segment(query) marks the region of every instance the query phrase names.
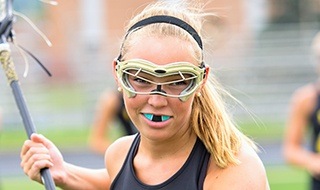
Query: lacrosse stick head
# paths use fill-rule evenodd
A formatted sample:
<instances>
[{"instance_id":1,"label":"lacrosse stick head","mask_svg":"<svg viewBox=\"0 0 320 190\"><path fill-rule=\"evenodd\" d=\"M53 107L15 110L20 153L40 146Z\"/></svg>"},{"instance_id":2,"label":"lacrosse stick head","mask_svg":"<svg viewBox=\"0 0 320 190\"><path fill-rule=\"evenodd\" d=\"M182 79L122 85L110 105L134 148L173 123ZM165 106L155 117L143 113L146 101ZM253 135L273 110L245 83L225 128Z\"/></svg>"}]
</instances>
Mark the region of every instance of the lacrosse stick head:
<instances>
[{"instance_id":1,"label":"lacrosse stick head","mask_svg":"<svg viewBox=\"0 0 320 190\"><path fill-rule=\"evenodd\" d=\"M12 37L12 26L14 18L13 11L13 0L0 0L0 43L4 43L5 42L10 38Z\"/></svg>"}]
</instances>

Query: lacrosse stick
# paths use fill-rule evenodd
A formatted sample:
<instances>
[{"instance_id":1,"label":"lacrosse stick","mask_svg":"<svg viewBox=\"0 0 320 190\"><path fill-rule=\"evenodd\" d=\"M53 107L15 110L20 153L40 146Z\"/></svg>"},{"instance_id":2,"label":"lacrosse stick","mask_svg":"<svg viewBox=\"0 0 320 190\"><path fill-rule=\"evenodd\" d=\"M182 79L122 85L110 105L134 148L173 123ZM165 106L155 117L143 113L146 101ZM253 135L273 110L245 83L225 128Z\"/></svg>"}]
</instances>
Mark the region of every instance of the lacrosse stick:
<instances>
[{"instance_id":1,"label":"lacrosse stick","mask_svg":"<svg viewBox=\"0 0 320 190\"><path fill-rule=\"evenodd\" d=\"M13 61L12 62L10 47L9 42L13 40L13 36L14 34L12 28L13 23L14 19L13 8L13 0L0 0L0 61L3 68L9 84L11 86L13 94L21 116L23 121L24 127L30 140L31 134L36 133L36 130L28 109L22 92L20 86L17 74L16 74ZM50 172L48 168L45 168L40 171L41 175L42 181L46 189L47 190L55 190L55 185Z\"/></svg>"}]
</instances>

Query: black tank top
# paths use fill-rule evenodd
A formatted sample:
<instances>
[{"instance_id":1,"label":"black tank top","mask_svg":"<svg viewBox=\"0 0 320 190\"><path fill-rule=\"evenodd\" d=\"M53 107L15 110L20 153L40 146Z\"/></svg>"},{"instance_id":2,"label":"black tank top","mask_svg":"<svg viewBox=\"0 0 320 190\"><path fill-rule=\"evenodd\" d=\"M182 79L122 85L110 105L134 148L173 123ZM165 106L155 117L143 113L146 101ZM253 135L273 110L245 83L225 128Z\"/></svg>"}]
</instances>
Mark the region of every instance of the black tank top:
<instances>
[{"instance_id":1,"label":"black tank top","mask_svg":"<svg viewBox=\"0 0 320 190\"><path fill-rule=\"evenodd\" d=\"M122 95L119 95L119 100L120 104L119 109L118 109L116 114L121 124L121 127L123 127L125 131L126 135L131 135L137 133L137 129L136 128L129 117L125 108L125 107Z\"/></svg>"},{"instance_id":2,"label":"black tank top","mask_svg":"<svg viewBox=\"0 0 320 190\"><path fill-rule=\"evenodd\" d=\"M181 168L172 176L167 180L160 184L156 185L149 185L145 184L138 179L135 174L133 166L133 160L137 152L139 146L140 140L140 136L138 133L133 142L123 165L120 171L111 185L111 190L202 190L205 177L206 177L207 168L210 155L201 141L198 138L187 160Z\"/></svg>"},{"instance_id":3,"label":"black tank top","mask_svg":"<svg viewBox=\"0 0 320 190\"><path fill-rule=\"evenodd\" d=\"M315 107L313 113L311 114L310 121L310 125L312 132L312 137L311 141L312 149L314 152L320 152L319 145L320 145L318 141L320 130L320 92L318 92L317 95L317 99Z\"/></svg>"},{"instance_id":4,"label":"black tank top","mask_svg":"<svg viewBox=\"0 0 320 190\"><path fill-rule=\"evenodd\" d=\"M311 114L310 121L310 126L312 131L311 146L312 150L320 154L320 113L320 90L317 89L319 88L316 88L317 92L317 99L313 113ZM311 189L314 190L320 190L320 180L317 179L312 177L311 182Z\"/></svg>"}]
</instances>

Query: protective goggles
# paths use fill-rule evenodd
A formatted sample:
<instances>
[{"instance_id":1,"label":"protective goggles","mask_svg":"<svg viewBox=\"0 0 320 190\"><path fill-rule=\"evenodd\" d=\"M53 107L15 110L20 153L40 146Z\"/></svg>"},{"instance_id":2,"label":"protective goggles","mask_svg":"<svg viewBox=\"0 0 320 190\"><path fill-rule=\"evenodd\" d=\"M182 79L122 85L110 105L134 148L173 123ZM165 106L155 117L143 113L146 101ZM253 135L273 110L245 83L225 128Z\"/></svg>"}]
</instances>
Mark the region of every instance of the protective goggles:
<instances>
[{"instance_id":1,"label":"protective goggles","mask_svg":"<svg viewBox=\"0 0 320 190\"><path fill-rule=\"evenodd\" d=\"M157 94L169 97L178 98L182 101L186 101L197 89L201 84L205 76L205 65L198 67L191 63L185 62L178 62L172 63L165 65L157 65L151 62L145 60L139 59L130 59L132 60L121 61L117 61L116 71L119 81L128 97L133 97L137 94L142 95L153 95Z\"/></svg>"}]
</instances>

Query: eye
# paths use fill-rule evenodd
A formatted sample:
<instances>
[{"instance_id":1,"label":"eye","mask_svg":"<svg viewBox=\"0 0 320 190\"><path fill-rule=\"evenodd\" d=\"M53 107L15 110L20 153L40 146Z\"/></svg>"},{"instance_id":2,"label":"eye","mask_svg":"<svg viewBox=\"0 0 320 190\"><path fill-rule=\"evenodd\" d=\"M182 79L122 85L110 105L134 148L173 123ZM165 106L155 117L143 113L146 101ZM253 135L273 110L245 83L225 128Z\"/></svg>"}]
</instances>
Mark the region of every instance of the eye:
<instances>
[{"instance_id":1,"label":"eye","mask_svg":"<svg viewBox=\"0 0 320 190\"><path fill-rule=\"evenodd\" d=\"M141 78L137 77L132 80L134 81L141 84L149 84L151 83Z\"/></svg>"},{"instance_id":2,"label":"eye","mask_svg":"<svg viewBox=\"0 0 320 190\"><path fill-rule=\"evenodd\" d=\"M187 85L187 82L185 81L180 81L176 82L170 83L171 86L182 86Z\"/></svg>"}]
</instances>

